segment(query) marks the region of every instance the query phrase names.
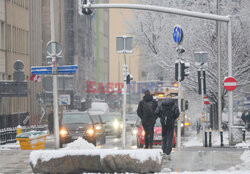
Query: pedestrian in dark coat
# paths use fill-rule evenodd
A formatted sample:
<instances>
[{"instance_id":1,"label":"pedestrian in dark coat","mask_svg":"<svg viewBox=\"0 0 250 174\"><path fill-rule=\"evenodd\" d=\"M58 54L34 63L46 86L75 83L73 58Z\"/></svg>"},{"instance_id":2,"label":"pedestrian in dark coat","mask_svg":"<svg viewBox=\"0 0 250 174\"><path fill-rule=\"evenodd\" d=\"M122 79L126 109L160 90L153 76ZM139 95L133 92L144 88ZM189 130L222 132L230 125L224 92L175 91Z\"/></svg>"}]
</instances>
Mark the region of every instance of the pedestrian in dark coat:
<instances>
[{"instance_id":1,"label":"pedestrian in dark coat","mask_svg":"<svg viewBox=\"0 0 250 174\"><path fill-rule=\"evenodd\" d=\"M140 118L141 118L143 129L144 127L145 135L144 134L145 147L143 148L152 148L153 146L154 129L154 125L156 120L155 110L157 106L157 102L154 100L153 99L152 95L151 95L149 90L146 90L145 93L145 97L144 95L143 100L140 101L137 109L137 113Z\"/></svg>"},{"instance_id":2,"label":"pedestrian in dark coat","mask_svg":"<svg viewBox=\"0 0 250 174\"><path fill-rule=\"evenodd\" d=\"M171 153L172 149L173 140L174 130L174 125L176 118L180 115L178 107L177 100L171 99L164 99L163 101L159 102L155 112L156 114L160 119L162 126L162 147L163 153L167 154L168 155Z\"/></svg>"}]
</instances>

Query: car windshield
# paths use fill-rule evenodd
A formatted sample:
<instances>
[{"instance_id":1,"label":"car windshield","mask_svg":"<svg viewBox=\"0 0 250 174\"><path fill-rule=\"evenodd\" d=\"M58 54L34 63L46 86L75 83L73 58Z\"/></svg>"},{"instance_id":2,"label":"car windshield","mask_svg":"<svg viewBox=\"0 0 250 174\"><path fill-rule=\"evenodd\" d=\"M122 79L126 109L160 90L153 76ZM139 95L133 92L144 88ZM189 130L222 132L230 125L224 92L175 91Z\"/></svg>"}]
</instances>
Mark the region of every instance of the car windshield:
<instances>
[{"instance_id":1,"label":"car windshield","mask_svg":"<svg viewBox=\"0 0 250 174\"><path fill-rule=\"evenodd\" d=\"M64 115L63 113L62 124L70 124L83 123L87 123L91 122L87 113L65 113Z\"/></svg>"},{"instance_id":2,"label":"car windshield","mask_svg":"<svg viewBox=\"0 0 250 174\"><path fill-rule=\"evenodd\" d=\"M117 115L104 114L103 116L102 114L102 118L105 122L109 122L112 121L116 118L120 119L119 118L119 116Z\"/></svg>"}]
</instances>

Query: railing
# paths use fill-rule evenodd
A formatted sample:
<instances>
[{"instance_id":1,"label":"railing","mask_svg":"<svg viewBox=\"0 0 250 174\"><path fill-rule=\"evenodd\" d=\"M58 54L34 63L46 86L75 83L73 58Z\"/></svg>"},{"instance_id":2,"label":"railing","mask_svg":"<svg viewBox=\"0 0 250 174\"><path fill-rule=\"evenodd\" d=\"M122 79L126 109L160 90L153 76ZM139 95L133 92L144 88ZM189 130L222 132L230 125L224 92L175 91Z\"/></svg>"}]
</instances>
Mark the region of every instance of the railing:
<instances>
[{"instance_id":1,"label":"railing","mask_svg":"<svg viewBox=\"0 0 250 174\"><path fill-rule=\"evenodd\" d=\"M8 128L0 129L0 145L2 145L10 143L15 143L16 141L16 139L17 127L10 127ZM28 132L33 130L38 131L42 131L47 130L47 125L32 125L30 126L22 126L22 132Z\"/></svg>"}]
</instances>

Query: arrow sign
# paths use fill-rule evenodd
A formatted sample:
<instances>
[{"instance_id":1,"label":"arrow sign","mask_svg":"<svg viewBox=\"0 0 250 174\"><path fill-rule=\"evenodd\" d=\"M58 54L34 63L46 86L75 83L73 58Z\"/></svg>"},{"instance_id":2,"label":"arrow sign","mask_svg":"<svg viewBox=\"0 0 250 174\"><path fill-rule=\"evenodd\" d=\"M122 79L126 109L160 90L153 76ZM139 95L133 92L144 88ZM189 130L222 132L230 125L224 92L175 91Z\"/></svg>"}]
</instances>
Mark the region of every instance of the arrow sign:
<instances>
[{"instance_id":1,"label":"arrow sign","mask_svg":"<svg viewBox=\"0 0 250 174\"><path fill-rule=\"evenodd\" d=\"M235 78L231 77L227 77L224 81L224 87L227 91L231 91L235 90L237 86L237 82Z\"/></svg>"},{"instance_id":2,"label":"arrow sign","mask_svg":"<svg viewBox=\"0 0 250 174\"><path fill-rule=\"evenodd\" d=\"M210 105L210 102L207 95L206 97L205 95L204 100L204 104L208 105L209 103Z\"/></svg>"},{"instance_id":3,"label":"arrow sign","mask_svg":"<svg viewBox=\"0 0 250 174\"><path fill-rule=\"evenodd\" d=\"M183 38L183 32L181 27L177 25L174 27L173 36L174 42L178 43L179 44L180 44Z\"/></svg>"}]
</instances>

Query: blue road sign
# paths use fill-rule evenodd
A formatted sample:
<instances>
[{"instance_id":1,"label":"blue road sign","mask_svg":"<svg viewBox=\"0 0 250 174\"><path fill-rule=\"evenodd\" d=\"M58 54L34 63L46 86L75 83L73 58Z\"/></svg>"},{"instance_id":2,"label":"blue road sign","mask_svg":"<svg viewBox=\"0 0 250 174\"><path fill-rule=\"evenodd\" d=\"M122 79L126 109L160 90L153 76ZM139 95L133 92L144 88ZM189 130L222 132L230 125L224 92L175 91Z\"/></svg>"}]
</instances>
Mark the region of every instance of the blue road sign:
<instances>
[{"instance_id":1,"label":"blue road sign","mask_svg":"<svg viewBox=\"0 0 250 174\"><path fill-rule=\"evenodd\" d=\"M52 74L52 66L43 66L39 67L38 66L34 67L31 67L31 72L32 74L41 75L47 75ZM65 66L58 66L57 69L57 74L61 74L59 75L66 74L75 74L76 71L78 67L77 65L67 65Z\"/></svg>"},{"instance_id":2,"label":"blue road sign","mask_svg":"<svg viewBox=\"0 0 250 174\"><path fill-rule=\"evenodd\" d=\"M174 29L173 36L174 42L175 42L179 44L180 44L183 38L183 32L180 26L175 26Z\"/></svg>"}]
</instances>

